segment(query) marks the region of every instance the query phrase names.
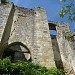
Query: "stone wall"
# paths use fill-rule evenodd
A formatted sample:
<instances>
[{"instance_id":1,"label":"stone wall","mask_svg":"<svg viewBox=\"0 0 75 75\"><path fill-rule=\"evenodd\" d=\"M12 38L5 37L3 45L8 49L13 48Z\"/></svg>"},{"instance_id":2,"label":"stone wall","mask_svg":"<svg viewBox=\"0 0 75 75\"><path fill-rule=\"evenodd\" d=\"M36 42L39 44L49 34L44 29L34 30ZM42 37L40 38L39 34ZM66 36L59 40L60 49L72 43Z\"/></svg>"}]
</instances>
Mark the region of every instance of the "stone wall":
<instances>
[{"instance_id":1,"label":"stone wall","mask_svg":"<svg viewBox=\"0 0 75 75\"><path fill-rule=\"evenodd\" d=\"M29 51L30 50L32 61L34 61L33 56L34 56L33 51L33 46L34 32L34 10L26 8L19 7L15 6L14 8L15 10L13 20L12 28L11 29L10 36L8 42L8 44L19 42L23 44L28 47ZM25 51L25 48L20 46L19 50L22 49L20 50ZM16 51L16 47L15 45L15 49ZM25 55L25 53L22 54ZM16 57L18 57L17 55Z\"/></svg>"},{"instance_id":2,"label":"stone wall","mask_svg":"<svg viewBox=\"0 0 75 75\"><path fill-rule=\"evenodd\" d=\"M8 44L10 44L14 42L20 42L26 45L27 47L28 45L29 50L31 48L33 41L33 30L34 20L34 16L33 12L34 14L33 10L29 9L26 8L26 9L18 7L15 7L15 11L13 19L13 22L11 30L10 35L8 42Z\"/></svg>"},{"instance_id":3,"label":"stone wall","mask_svg":"<svg viewBox=\"0 0 75 75\"><path fill-rule=\"evenodd\" d=\"M40 8L34 8L35 13L35 17L34 22L35 20L34 33L34 41L35 43L34 48L35 54L38 53L36 60L39 60L37 61L43 65L45 65L49 67L49 64L51 66L55 66L54 57L53 52L51 39L49 31L48 23L46 13L44 9Z\"/></svg>"},{"instance_id":4,"label":"stone wall","mask_svg":"<svg viewBox=\"0 0 75 75\"><path fill-rule=\"evenodd\" d=\"M2 3L0 6L0 42L1 40L5 29L8 19L9 16L12 8L12 4L8 4L8 3L4 5Z\"/></svg>"},{"instance_id":5,"label":"stone wall","mask_svg":"<svg viewBox=\"0 0 75 75\"><path fill-rule=\"evenodd\" d=\"M0 50L2 49L4 44L5 44L5 41L6 43L9 37L9 35L6 36L6 34L9 34L9 32L7 32L7 30L10 31L10 29L11 25L10 25L12 17L11 19L11 15L12 16L11 12L13 5L11 2L10 4L8 3L6 4L1 4L0 7ZM9 18L10 18L10 19L9 20ZM8 26L8 29L7 28ZM0 52L0 53L1 53L2 52Z\"/></svg>"},{"instance_id":6,"label":"stone wall","mask_svg":"<svg viewBox=\"0 0 75 75\"><path fill-rule=\"evenodd\" d=\"M2 50L6 50L4 52L8 49L8 51L9 53L11 49L12 50L15 52L19 51L17 52L19 53L16 53L14 60L15 58L15 60L19 58L22 59L22 55L23 57L27 57L27 59L30 57L32 61L32 62L37 63L39 63L43 65L48 67L55 66L54 56L53 52L51 39L50 37L48 23L46 13L44 9L42 8L36 8L32 9L20 7L14 6L13 4L10 3L6 4L5 8L10 11L7 11L8 15L7 16L7 20L5 20L5 22L2 19L3 23L6 23L5 26L4 31L3 29L1 30L5 32L2 33L2 37L3 36L1 39L3 47ZM1 5L3 9L4 11L4 4L3 6ZM30 53L26 53L27 50ZM0 22L2 26L4 25ZM19 52L22 52L22 54L20 53ZM6 7L9 6L8 8ZM3 14L4 16L4 13Z\"/></svg>"},{"instance_id":7,"label":"stone wall","mask_svg":"<svg viewBox=\"0 0 75 75\"><path fill-rule=\"evenodd\" d=\"M74 51L72 48L72 43L65 39L65 34L66 32L70 32L69 25L62 23L57 23L56 29L57 31L57 39L58 43L61 56L61 59L63 64L64 70L65 70L67 75L70 75L74 73L74 68L73 67L74 63L71 62L74 61L74 53L73 55Z\"/></svg>"}]
</instances>

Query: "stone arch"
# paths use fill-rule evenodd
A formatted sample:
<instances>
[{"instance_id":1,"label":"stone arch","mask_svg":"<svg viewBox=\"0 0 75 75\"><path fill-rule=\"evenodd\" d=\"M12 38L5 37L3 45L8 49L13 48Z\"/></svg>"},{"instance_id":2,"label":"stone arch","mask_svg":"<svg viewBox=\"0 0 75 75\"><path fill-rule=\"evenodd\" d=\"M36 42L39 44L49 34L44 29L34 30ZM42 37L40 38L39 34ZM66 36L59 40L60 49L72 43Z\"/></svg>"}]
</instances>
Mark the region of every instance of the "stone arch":
<instances>
[{"instance_id":1,"label":"stone arch","mask_svg":"<svg viewBox=\"0 0 75 75\"><path fill-rule=\"evenodd\" d=\"M11 60L15 62L17 60L31 61L31 55L30 51L27 46L20 42L14 42L10 44L4 49L3 58L11 56Z\"/></svg>"}]
</instances>

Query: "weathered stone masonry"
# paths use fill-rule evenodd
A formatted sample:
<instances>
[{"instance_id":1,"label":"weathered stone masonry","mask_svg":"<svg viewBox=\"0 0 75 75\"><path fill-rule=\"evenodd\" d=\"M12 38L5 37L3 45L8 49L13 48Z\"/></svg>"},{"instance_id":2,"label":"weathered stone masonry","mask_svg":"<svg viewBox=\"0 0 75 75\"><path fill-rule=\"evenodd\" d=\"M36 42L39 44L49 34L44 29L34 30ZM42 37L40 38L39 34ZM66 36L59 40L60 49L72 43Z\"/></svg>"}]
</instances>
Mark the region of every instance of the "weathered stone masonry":
<instances>
[{"instance_id":1,"label":"weathered stone masonry","mask_svg":"<svg viewBox=\"0 0 75 75\"><path fill-rule=\"evenodd\" d=\"M55 66L59 68L64 68L67 72L68 75L70 75L74 72L73 71L75 72L75 60L74 62L75 57L74 53L75 53L74 49L75 49L72 45L74 45L74 42L72 42L65 40L64 33L69 32L70 32L69 25L66 24L61 22L56 22L48 21L47 18L46 14L45 9L37 7L33 9L26 8L15 6L14 7L13 3L7 3L5 4L1 4L0 7L0 51L1 49L0 53L1 57L12 56L13 61L20 60L30 61L36 63L40 63L42 65L49 67L55 67ZM55 30L57 31L57 35L55 36L50 36L50 34L49 30Z\"/></svg>"},{"instance_id":2,"label":"weathered stone masonry","mask_svg":"<svg viewBox=\"0 0 75 75\"><path fill-rule=\"evenodd\" d=\"M39 63L46 66L55 66L54 57L52 47L51 38L50 40L49 30L48 23L46 15L45 10L41 8L37 8L31 9L19 7L12 5L14 4L8 3L5 5L1 5L1 9L3 7L5 7L5 9L9 10L9 13L7 10L7 13L5 15L7 16L6 20L3 16L3 19L5 19L5 21L2 20L4 24L5 22L5 28L2 29L3 33L1 31L1 49L3 50L8 49L12 50L11 49L15 50L15 59L14 57L15 61L17 59L22 59L24 60L23 56L24 58L24 55L27 59L28 61L31 56L31 58L32 62L37 63ZM25 45L27 47L30 52L30 54L25 52L28 51L24 48L26 47L22 46ZM23 44L24 45L20 45L22 44ZM2 23L1 24L2 26Z\"/></svg>"}]
</instances>

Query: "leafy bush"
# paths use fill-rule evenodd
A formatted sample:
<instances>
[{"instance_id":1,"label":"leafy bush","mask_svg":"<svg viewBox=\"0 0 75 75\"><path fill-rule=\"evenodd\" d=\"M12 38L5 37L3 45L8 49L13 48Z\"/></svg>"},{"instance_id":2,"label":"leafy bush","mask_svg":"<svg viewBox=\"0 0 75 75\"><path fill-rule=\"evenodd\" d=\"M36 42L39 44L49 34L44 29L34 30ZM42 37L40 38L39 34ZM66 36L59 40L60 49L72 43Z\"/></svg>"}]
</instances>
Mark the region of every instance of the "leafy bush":
<instances>
[{"instance_id":1,"label":"leafy bush","mask_svg":"<svg viewBox=\"0 0 75 75\"><path fill-rule=\"evenodd\" d=\"M22 61L18 61L15 63L11 63L10 59L8 58L4 58L2 61L0 58L0 75L64 75L64 72L63 71L56 68L52 68L48 69L45 67L40 66L40 65L29 62Z\"/></svg>"}]
</instances>

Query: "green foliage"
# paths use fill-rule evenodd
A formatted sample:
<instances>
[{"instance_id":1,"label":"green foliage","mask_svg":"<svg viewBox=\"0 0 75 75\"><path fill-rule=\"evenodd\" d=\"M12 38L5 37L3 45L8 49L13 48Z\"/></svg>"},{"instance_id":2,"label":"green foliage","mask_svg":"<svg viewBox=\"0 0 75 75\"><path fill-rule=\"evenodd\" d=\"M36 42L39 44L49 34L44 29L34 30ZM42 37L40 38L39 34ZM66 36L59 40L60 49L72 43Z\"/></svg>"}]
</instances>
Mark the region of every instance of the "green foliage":
<instances>
[{"instance_id":1,"label":"green foliage","mask_svg":"<svg viewBox=\"0 0 75 75\"><path fill-rule=\"evenodd\" d=\"M31 63L30 62L18 61L15 63L11 63L10 59L8 58L6 58L2 60L0 58L0 74L3 75L64 75L64 72L63 71L56 68L52 68L48 69L45 67L41 66L37 64Z\"/></svg>"},{"instance_id":2,"label":"green foliage","mask_svg":"<svg viewBox=\"0 0 75 75\"><path fill-rule=\"evenodd\" d=\"M75 21L75 1L73 0L60 0L60 2L65 2L65 4L61 9L59 12L59 16L63 18L65 16L69 17L68 18L68 20L73 21Z\"/></svg>"},{"instance_id":3,"label":"green foliage","mask_svg":"<svg viewBox=\"0 0 75 75\"><path fill-rule=\"evenodd\" d=\"M6 0L1 0L1 3L6 3L8 1Z\"/></svg>"}]
</instances>

